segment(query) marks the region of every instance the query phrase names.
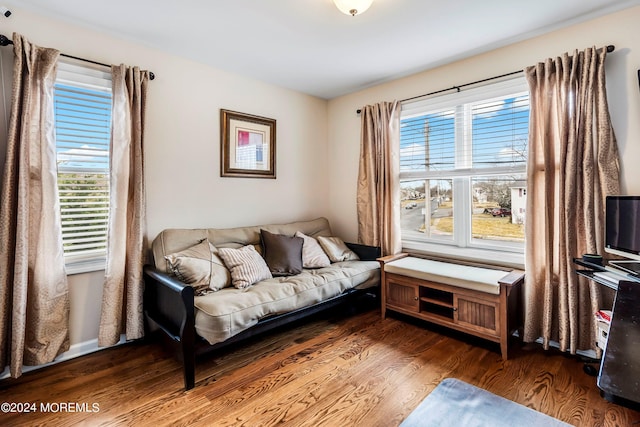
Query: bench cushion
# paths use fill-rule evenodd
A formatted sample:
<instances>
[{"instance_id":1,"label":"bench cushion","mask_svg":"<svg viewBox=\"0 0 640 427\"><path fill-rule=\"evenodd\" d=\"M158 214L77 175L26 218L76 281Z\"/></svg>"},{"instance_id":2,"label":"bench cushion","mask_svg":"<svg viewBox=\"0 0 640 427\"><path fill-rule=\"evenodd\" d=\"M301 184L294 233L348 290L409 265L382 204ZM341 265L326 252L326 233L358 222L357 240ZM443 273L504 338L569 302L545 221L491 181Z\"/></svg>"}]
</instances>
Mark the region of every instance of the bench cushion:
<instances>
[{"instance_id":1,"label":"bench cushion","mask_svg":"<svg viewBox=\"0 0 640 427\"><path fill-rule=\"evenodd\" d=\"M392 273L415 278L459 287L496 295L500 295L500 289L499 280L509 273L505 271L436 261L413 257L405 257L385 264L384 269L385 273Z\"/></svg>"}]
</instances>

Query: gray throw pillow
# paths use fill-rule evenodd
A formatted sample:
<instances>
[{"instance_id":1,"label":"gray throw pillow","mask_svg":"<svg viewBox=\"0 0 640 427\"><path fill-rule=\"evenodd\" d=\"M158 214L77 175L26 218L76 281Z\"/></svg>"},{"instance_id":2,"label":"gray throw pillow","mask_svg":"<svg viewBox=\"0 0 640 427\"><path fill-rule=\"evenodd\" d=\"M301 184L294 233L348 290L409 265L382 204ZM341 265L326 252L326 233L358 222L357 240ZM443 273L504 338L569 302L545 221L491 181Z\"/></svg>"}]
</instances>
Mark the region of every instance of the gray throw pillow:
<instances>
[{"instance_id":1,"label":"gray throw pillow","mask_svg":"<svg viewBox=\"0 0 640 427\"><path fill-rule=\"evenodd\" d=\"M303 266L302 257L302 253L304 240L299 237L276 234L271 233L265 230L261 230L261 238L263 249L263 256L273 276L287 276L301 274Z\"/></svg>"}]
</instances>

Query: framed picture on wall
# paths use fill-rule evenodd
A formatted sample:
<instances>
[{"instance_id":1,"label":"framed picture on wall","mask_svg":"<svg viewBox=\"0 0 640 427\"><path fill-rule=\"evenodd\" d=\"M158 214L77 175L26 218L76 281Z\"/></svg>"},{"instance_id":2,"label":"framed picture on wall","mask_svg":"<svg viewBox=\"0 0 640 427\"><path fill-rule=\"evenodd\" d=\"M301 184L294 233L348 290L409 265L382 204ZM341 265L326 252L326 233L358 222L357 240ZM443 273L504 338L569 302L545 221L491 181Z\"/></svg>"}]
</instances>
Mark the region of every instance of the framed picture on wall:
<instances>
[{"instance_id":1,"label":"framed picture on wall","mask_svg":"<svg viewBox=\"0 0 640 427\"><path fill-rule=\"evenodd\" d=\"M276 139L276 120L258 116L221 109L220 113L221 127L221 177L233 177L276 178L275 161Z\"/></svg>"}]
</instances>

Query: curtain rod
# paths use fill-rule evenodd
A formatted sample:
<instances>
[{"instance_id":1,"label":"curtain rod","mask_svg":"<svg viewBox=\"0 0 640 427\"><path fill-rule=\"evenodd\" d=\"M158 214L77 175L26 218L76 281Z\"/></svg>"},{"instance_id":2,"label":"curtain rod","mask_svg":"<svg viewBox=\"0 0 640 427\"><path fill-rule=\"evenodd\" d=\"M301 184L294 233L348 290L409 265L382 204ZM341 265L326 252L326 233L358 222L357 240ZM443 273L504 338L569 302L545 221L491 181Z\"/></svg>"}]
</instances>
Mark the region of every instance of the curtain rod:
<instances>
[{"instance_id":1,"label":"curtain rod","mask_svg":"<svg viewBox=\"0 0 640 427\"><path fill-rule=\"evenodd\" d=\"M111 66L107 64L91 60L70 55L62 53L60 55L65 57L82 61L110 68ZM14 42L5 36L0 34L0 46L12 45ZM154 81L155 76L153 72L149 72L149 79Z\"/></svg>"},{"instance_id":2,"label":"curtain rod","mask_svg":"<svg viewBox=\"0 0 640 427\"><path fill-rule=\"evenodd\" d=\"M487 78L464 84L460 85L453 86L449 88L439 90L415 96L400 100L399 102L404 102L416 99L449 91L453 90L457 90L457 92L460 92L461 88L478 84L493 80L498 79L512 75L518 74L523 72L523 70L519 70L508 73ZM606 49L609 54L615 50L615 45L607 45ZM355 113L359 114L361 113L361 109L357 109ZM639 81L640 79L640 69L639 72Z\"/></svg>"}]
</instances>

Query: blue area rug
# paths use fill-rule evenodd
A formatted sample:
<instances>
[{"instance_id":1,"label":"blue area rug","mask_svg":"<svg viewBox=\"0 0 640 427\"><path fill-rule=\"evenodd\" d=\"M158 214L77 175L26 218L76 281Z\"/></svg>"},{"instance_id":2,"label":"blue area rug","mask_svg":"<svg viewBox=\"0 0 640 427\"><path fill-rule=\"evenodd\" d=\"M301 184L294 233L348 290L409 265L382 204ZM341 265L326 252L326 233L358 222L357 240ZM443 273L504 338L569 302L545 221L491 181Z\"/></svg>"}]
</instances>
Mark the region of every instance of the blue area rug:
<instances>
[{"instance_id":1,"label":"blue area rug","mask_svg":"<svg viewBox=\"0 0 640 427\"><path fill-rule=\"evenodd\" d=\"M546 427L561 426L565 427L569 425L554 418L456 379L448 378L440 383L402 423L400 427L448 427L459 426L470 427L474 426L507 427L521 426L526 427L542 426Z\"/></svg>"}]
</instances>

